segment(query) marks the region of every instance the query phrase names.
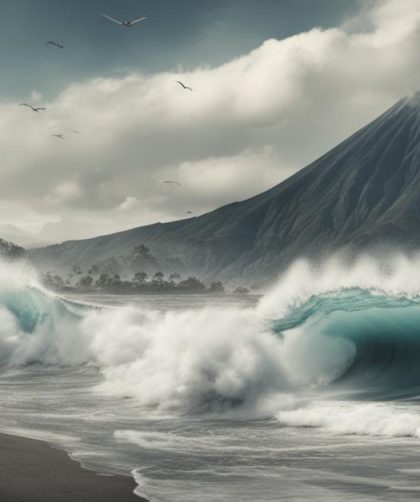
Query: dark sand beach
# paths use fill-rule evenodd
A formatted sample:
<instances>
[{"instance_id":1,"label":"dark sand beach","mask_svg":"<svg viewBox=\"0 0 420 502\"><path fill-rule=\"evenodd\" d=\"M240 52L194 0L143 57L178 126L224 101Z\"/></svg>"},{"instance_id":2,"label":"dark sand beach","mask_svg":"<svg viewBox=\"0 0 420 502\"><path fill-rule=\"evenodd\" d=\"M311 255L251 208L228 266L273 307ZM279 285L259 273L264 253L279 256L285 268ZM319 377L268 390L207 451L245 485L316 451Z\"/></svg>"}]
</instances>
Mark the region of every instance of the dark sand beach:
<instances>
[{"instance_id":1,"label":"dark sand beach","mask_svg":"<svg viewBox=\"0 0 420 502\"><path fill-rule=\"evenodd\" d=\"M132 478L123 476L104 476L82 468L78 463L70 459L68 455L63 451L52 448L45 442L1 434L0 435L0 502L143 502L147 502L133 494L136 484Z\"/></svg>"}]
</instances>

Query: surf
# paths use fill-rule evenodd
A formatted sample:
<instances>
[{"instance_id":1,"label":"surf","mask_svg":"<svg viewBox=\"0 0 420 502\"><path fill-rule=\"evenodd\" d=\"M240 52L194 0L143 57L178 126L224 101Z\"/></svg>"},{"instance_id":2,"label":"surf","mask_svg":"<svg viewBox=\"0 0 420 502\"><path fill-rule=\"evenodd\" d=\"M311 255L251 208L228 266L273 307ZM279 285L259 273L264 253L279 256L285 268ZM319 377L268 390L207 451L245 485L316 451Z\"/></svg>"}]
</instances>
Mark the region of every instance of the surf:
<instances>
[{"instance_id":1,"label":"surf","mask_svg":"<svg viewBox=\"0 0 420 502\"><path fill-rule=\"evenodd\" d=\"M106 396L131 398L152 410L189 414L212 414L258 418L278 417L279 413L299 409L308 403L328 399L329 394L344 400L385 401L416 400L420 390L420 276L417 258L396 257L386 270L372 258L363 258L349 266L338 258L332 258L320 267L300 260L280 277L277 284L253 308L213 307L164 312L132 306L116 308L94 308L60 297L42 288L33 270L18 265L0 264L0 364L5 368L29 365L75 367L90 366L101 374L102 380L93 390Z\"/></svg>"}]
</instances>

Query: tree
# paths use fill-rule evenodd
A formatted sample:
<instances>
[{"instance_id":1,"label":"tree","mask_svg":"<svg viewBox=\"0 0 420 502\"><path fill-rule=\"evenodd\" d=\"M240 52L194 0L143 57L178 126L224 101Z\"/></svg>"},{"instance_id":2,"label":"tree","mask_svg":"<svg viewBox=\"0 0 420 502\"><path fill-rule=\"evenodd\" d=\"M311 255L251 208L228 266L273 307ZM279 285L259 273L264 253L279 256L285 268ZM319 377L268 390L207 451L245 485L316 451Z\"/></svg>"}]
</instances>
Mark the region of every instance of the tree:
<instances>
[{"instance_id":1,"label":"tree","mask_svg":"<svg viewBox=\"0 0 420 502\"><path fill-rule=\"evenodd\" d=\"M133 258L139 257L140 258L147 258L151 257L150 249L146 246L142 244L135 246L133 250Z\"/></svg>"},{"instance_id":2,"label":"tree","mask_svg":"<svg viewBox=\"0 0 420 502\"><path fill-rule=\"evenodd\" d=\"M225 288L222 282L220 281L215 281L217 282L212 282L209 288L209 292L212 293L223 293L225 290Z\"/></svg>"},{"instance_id":3,"label":"tree","mask_svg":"<svg viewBox=\"0 0 420 502\"><path fill-rule=\"evenodd\" d=\"M189 277L189 278L185 280L180 282L177 287L181 290L183 290L191 292L202 292L206 290L205 285L195 277Z\"/></svg>"},{"instance_id":4,"label":"tree","mask_svg":"<svg viewBox=\"0 0 420 502\"><path fill-rule=\"evenodd\" d=\"M58 290L63 288L65 284L63 279L58 274L52 275L50 271L46 271L48 272L43 276L43 282L47 288Z\"/></svg>"},{"instance_id":5,"label":"tree","mask_svg":"<svg viewBox=\"0 0 420 502\"><path fill-rule=\"evenodd\" d=\"M111 286L117 286L121 285L121 278L119 274L114 274L111 279Z\"/></svg>"},{"instance_id":6,"label":"tree","mask_svg":"<svg viewBox=\"0 0 420 502\"><path fill-rule=\"evenodd\" d=\"M64 287L64 281L59 274L55 274L53 278L53 283L55 287L59 289L63 287Z\"/></svg>"},{"instance_id":7,"label":"tree","mask_svg":"<svg viewBox=\"0 0 420 502\"><path fill-rule=\"evenodd\" d=\"M81 277L76 286L79 287L84 288L91 287L93 283L93 277L89 275L87 276L85 276Z\"/></svg>"},{"instance_id":8,"label":"tree","mask_svg":"<svg viewBox=\"0 0 420 502\"><path fill-rule=\"evenodd\" d=\"M130 267L132 271L140 269L146 270L150 271L155 270L159 267L158 262L151 252L149 248L142 244L140 244L134 247L130 255L125 257L126 262Z\"/></svg>"},{"instance_id":9,"label":"tree","mask_svg":"<svg viewBox=\"0 0 420 502\"><path fill-rule=\"evenodd\" d=\"M140 271L135 274L133 280L134 284L138 285L142 285L146 282L148 278L148 274L146 272Z\"/></svg>"},{"instance_id":10,"label":"tree","mask_svg":"<svg viewBox=\"0 0 420 502\"><path fill-rule=\"evenodd\" d=\"M0 255L3 259L12 260L22 258L25 254L25 250L19 246L7 241L0 239Z\"/></svg>"},{"instance_id":11,"label":"tree","mask_svg":"<svg viewBox=\"0 0 420 502\"><path fill-rule=\"evenodd\" d=\"M241 294L239 295L249 294L250 292L247 288L243 287L238 287L232 292L235 294Z\"/></svg>"},{"instance_id":12,"label":"tree","mask_svg":"<svg viewBox=\"0 0 420 502\"><path fill-rule=\"evenodd\" d=\"M162 283L164 278L164 275L160 270L153 275L153 280L159 283Z\"/></svg>"},{"instance_id":13,"label":"tree","mask_svg":"<svg viewBox=\"0 0 420 502\"><path fill-rule=\"evenodd\" d=\"M95 283L96 286L101 288L105 288L110 286L112 282L112 279L110 275L105 273L102 273Z\"/></svg>"},{"instance_id":14,"label":"tree","mask_svg":"<svg viewBox=\"0 0 420 502\"><path fill-rule=\"evenodd\" d=\"M78 265L73 265L72 270L72 272L75 274L80 275L82 274L82 270L80 266Z\"/></svg>"},{"instance_id":15,"label":"tree","mask_svg":"<svg viewBox=\"0 0 420 502\"><path fill-rule=\"evenodd\" d=\"M99 273L99 266L95 264L92 264L88 272L88 275L98 275Z\"/></svg>"},{"instance_id":16,"label":"tree","mask_svg":"<svg viewBox=\"0 0 420 502\"><path fill-rule=\"evenodd\" d=\"M169 277L169 280L173 281L177 281L177 280L181 279L181 278L180 274L179 274L175 272L173 273L171 273Z\"/></svg>"}]
</instances>

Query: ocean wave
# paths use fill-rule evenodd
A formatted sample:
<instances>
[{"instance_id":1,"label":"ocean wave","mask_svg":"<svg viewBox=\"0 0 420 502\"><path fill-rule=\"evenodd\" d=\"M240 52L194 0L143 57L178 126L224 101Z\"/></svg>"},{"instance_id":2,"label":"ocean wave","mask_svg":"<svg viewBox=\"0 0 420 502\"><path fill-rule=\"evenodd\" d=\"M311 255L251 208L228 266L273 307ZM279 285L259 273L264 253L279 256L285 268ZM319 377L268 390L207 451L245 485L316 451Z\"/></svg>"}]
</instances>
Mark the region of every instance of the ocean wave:
<instances>
[{"instance_id":1,"label":"ocean wave","mask_svg":"<svg viewBox=\"0 0 420 502\"><path fill-rule=\"evenodd\" d=\"M367 257L347 267L336 258L315 269L303 261L297 263L279 279L277 286L254 308L208 308L193 310L158 312L137 307L97 309L71 303L44 290L33 273L8 264L0 266L0 365L9 366L33 364L56 365L93 365L104 375L103 383L94 390L108 395L131 397L148 407L185 413L214 413L258 417L281 417L281 421L298 423L308 400L312 402L330 393L350 399L416 399L420 386L420 270L418 259L397 258L385 269Z\"/></svg>"},{"instance_id":2,"label":"ocean wave","mask_svg":"<svg viewBox=\"0 0 420 502\"><path fill-rule=\"evenodd\" d=\"M384 437L409 437L420 438L420 418L417 410L403 404L398 403L331 401L322 401L309 404L292 410L280 410L276 415L277 420L284 425L296 427L313 427L320 428L329 433L340 435L364 435Z\"/></svg>"}]
</instances>

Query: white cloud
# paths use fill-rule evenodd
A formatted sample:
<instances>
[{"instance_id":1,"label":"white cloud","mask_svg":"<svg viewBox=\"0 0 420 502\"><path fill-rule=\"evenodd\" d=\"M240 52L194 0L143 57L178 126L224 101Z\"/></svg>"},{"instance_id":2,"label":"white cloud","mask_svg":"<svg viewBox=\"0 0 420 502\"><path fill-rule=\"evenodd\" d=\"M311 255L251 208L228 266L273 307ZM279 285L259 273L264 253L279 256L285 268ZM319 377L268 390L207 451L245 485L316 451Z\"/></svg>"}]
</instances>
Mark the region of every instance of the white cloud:
<instances>
[{"instance_id":1,"label":"white cloud","mask_svg":"<svg viewBox=\"0 0 420 502\"><path fill-rule=\"evenodd\" d=\"M224 203L245 198L277 183L321 154L404 95L419 87L418 50L420 43L420 0L384 0L370 3L359 16L334 29L316 29L282 40L268 40L260 47L248 54L215 68L198 68L191 73L129 74L122 78L100 78L70 85L47 106L47 112L36 113L12 103L0 104L0 195L5 205L9 199L45 221L69 220L80 223L78 231L83 233L95 225L104 231L184 216L187 209L199 213ZM169 177L182 183L181 190L162 184ZM194 92L183 91L175 80L183 80L194 88ZM51 136L56 133L65 133L65 141L58 141ZM76 225L68 225L69 237L74 237ZM38 101L42 95L33 93L32 99ZM72 129L80 130L81 134L71 134Z\"/></svg>"},{"instance_id":2,"label":"white cloud","mask_svg":"<svg viewBox=\"0 0 420 502\"><path fill-rule=\"evenodd\" d=\"M123 211L128 211L133 209L137 207L139 207L140 203L138 199L137 198L132 196L129 196L116 208Z\"/></svg>"},{"instance_id":3,"label":"white cloud","mask_svg":"<svg viewBox=\"0 0 420 502\"><path fill-rule=\"evenodd\" d=\"M259 150L246 150L230 157L212 157L194 162L182 162L179 167L179 178L191 204L199 210L200 206L207 205L208 209L227 201L235 201L238 194L238 183L240 187L241 198L249 197L272 187L274 183L280 182L294 171L291 169L287 169L285 164L274 151L272 147L268 146ZM278 166L284 166L280 172Z\"/></svg>"},{"instance_id":4,"label":"white cloud","mask_svg":"<svg viewBox=\"0 0 420 502\"><path fill-rule=\"evenodd\" d=\"M77 200L82 197L82 190L79 184L75 181L68 181L59 184L53 188L52 192L46 196L46 203L52 205L63 204Z\"/></svg>"},{"instance_id":5,"label":"white cloud","mask_svg":"<svg viewBox=\"0 0 420 502\"><path fill-rule=\"evenodd\" d=\"M41 101L43 97L41 93L35 90L33 90L31 94L31 101L36 104L40 102L42 102Z\"/></svg>"}]
</instances>

